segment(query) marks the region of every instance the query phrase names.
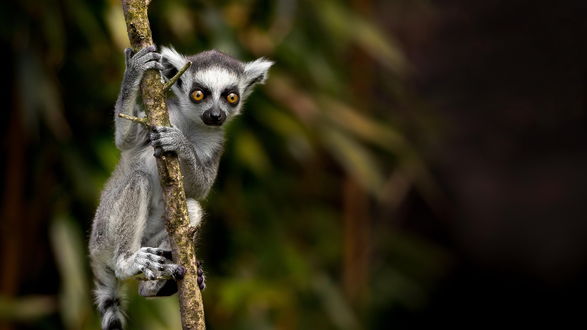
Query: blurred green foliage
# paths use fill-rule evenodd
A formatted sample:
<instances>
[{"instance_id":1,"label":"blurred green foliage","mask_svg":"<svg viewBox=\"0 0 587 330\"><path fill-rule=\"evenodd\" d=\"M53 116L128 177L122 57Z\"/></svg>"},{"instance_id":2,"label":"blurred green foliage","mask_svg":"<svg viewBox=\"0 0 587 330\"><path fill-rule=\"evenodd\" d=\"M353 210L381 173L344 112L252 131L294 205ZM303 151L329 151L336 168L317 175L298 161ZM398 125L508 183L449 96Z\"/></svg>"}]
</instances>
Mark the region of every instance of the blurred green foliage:
<instances>
[{"instance_id":1,"label":"blurred green foliage","mask_svg":"<svg viewBox=\"0 0 587 330\"><path fill-rule=\"evenodd\" d=\"M189 54L213 47L247 61L263 55L276 62L266 85L259 88L248 101L243 115L228 126L226 149L214 190L204 203L207 215L200 237L199 252L207 271L208 288L204 293L208 329L366 329L387 328L386 313L394 306L414 309L425 302L428 289L448 262L446 254L421 239L394 231L391 216L408 189L416 188L429 197L435 190L417 153L394 126L389 96L401 93L401 74L409 69L396 42L346 2L331 0L237 0L215 1L153 0L149 16L155 41ZM60 283L59 299L43 297L0 299L0 311L17 308L21 313L0 313L0 318L28 318L41 329L97 329L97 318L91 300L91 283L85 248L88 230L101 188L117 162L118 154L112 140L112 111L124 67L122 51L129 44L119 1L26 0L1 4L0 37L12 51L15 101L14 111L19 112L29 145L31 196L42 193L48 201L49 232ZM129 290L130 329L179 329L179 316L176 297L150 301L136 296L136 284L131 283ZM344 266L345 248L353 238L343 220L351 207L344 196L345 184L357 185L360 195L368 201L366 222L358 225L370 228L363 261L352 259ZM345 291L344 273L350 269L364 273L355 299ZM360 88L365 79L375 90ZM352 61L357 53L367 62ZM363 77L361 71L374 73Z\"/></svg>"}]
</instances>

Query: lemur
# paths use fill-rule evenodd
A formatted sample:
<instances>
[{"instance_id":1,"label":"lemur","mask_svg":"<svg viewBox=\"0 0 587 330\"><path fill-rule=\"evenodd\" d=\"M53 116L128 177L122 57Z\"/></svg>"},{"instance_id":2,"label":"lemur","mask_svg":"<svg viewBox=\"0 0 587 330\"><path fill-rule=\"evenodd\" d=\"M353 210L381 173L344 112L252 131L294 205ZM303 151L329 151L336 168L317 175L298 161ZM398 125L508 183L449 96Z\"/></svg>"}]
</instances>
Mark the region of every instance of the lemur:
<instances>
[{"instance_id":1,"label":"lemur","mask_svg":"<svg viewBox=\"0 0 587 330\"><path fill-rule=\"evenodd\" d=\"M241 112L243 103L257 84L263 83L273 62L260 58L252 62L244 63L216 50L205 51L192 56L182 56L172 48L163 47L159 54L153 45L134 52L130 49L125 49L125 71L119 95L115 107L115 145L121 152L120 160L104 188L94 217L89 246L91 264L95 279L95 299L102 318L101 329L123 329L125 325L124 313L122 304L121 281L136 276L146 279L139 284L139 294L147 297L173 294L178 289L174 280L181 278L185 270L171 260L170 244L163 221L164 206L155 157L165 153L177 153L183 176L191 226L198 226L202 217L202 211L198 202L207 195L216 177L223 146L223 125ZM144 116L143 105L138 100L141 80L145 71L151 69L161 70L162 79L168 79L175 75L189 60L193 64L180 78L171 90L171 95L166 101L172 126L147 128L140 124L118 117L120 113L139 117Z\"/></svg>"}]
</instances>

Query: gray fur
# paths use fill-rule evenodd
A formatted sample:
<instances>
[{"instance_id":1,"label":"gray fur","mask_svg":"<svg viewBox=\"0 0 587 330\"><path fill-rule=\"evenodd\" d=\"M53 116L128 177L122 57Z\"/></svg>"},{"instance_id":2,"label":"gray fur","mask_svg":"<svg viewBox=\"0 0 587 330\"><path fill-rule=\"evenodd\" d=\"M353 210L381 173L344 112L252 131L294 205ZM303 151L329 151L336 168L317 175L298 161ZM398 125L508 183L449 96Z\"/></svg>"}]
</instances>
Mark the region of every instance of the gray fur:
<instances>
[{"instance_id":1,"label":"gray fur","mask_svg":"<svg viewBox=\"0 0 587 330\"><path fill-rule=\"evenodd\" d=\"M192 62L192 66L190 69L194 72L200 71L215 66L224 68L238 75L242 75L244 69L244 65L239 61L223 53L216 50L208 50L192 56L187 57L188 60Z\"/></svg>"},{"instance_id":2,"label":"gray fur","mask_svg":"<svg viewBox=\"0 0 587 330\"><path fill-rule=\"evenodd\" d=\"M170 48L163 48L162 54L157 53L154 47L147 47L133 55L130 49L125 50L126 69L115 108L115 144L121 152L121 159L104 188L93 222L89 246L92 267L95 278L95 297L102 319L102 329L115 329L124 327L123 297L120 292L120 280L136 276L145 280L140 287L141 295L154 295L166 283L161 277L183 277L183 268L170 260L170 246L163 220L164 207L154 153L154 149L164 153L173 152L178 155L183 175L191 226L198 226L203 215L198 201L206 197L215 179L222 151L224 136L222 126L209 126L203 123L203 115L207 110L224 111L228 120L238 114L246 97L254 84L263 82L272 62L261 60L244 64L235 59L216 51L208 51L186 58ZM146 69L160 69L167 78L181 68L190 59L194 64L172 88L173 96L167 101L172 127L156 127L150 132L144 126L118 117L119 113L142 117L145 113L137 102L140 82ZM202 85L210 91L208 98L203 102L197 104L191 101L189 96L195 84ZM241 100L238 105L228 105L223 95L228 86L237 87Z\"/></svg>"}]
</instances>

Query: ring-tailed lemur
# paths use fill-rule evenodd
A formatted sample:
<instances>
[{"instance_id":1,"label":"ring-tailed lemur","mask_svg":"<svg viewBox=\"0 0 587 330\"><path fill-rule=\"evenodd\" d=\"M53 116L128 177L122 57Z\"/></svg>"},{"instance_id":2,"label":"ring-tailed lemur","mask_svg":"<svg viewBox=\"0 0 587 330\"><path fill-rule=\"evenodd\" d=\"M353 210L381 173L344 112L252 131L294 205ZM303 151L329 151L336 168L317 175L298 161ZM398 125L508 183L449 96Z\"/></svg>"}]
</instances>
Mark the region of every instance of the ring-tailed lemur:
<instances>
[{"instance_id":1,"label":"ring-tailed lemur","mask_svg":"<svg viewBox=\"0 0 587 330\"><path fill-rule=\"evenodd\" d=\"M120 281L138 275L144 276L147 280L140 282L139 293L144 296L170 295L177 289L173 280L156 280L160 277L177 278L183 276L184 268L171 262L170 246L162 217L164 210L162 195L154 154L159 155L163 152L175 152L178 156L183 175L191 225L197 226L201 220L202 212L197 201L206 196L215 179L222 150L223 138L222 124L240 113L244 101L255 85L264 82L272 62L261 58L253 62L243 63L225 54L213 50L186 57L181 55L171 48L162 48L160 55L152 45L133 54L131 49L125 49L126 68L120 92L115 108L115 144L121 151L121 159L105 186L94 218L89 247L96 288L95 295L98 308L102 315L102 329L123 329L125 321L121 304ZM168 79L177 73L189 60L193 63L172 88L172 96L166 100L172 127L153 127L151 131L139 124L118 117L119 113L137 116L144 116L142 104L137 103L140 82L146 69L158 69Z\"/></svg>"}]
</instances>

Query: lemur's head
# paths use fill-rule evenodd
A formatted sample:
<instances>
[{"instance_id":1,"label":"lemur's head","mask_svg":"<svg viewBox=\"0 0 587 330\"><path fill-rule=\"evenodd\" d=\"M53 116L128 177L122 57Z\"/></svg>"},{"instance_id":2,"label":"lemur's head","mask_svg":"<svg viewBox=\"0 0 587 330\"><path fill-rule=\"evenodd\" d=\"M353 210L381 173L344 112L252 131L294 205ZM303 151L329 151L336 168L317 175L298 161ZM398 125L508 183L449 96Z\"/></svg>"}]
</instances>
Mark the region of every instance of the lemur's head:
<instances>
[{"instance_id":1,"label":"lemur's head","mask_svg":"<svg viewBox=\"0 0 587 330\"><path fill-rule=\"evenodd\" d=\"M163 73L168 79L173 76L189 61L193 62L191 66L180 78L172 88L180 108L184 115L196 122L211 126L219 126L240 112L244 101L251 92L256 84L263 83L266 79L268 70L274 62L261 58L251 62L243 63L223 53L213 50L202 52L195 55L186 57L180 54L172 48L162 47L161 51L164 68Z\"/></svg>"}]
</instances>

